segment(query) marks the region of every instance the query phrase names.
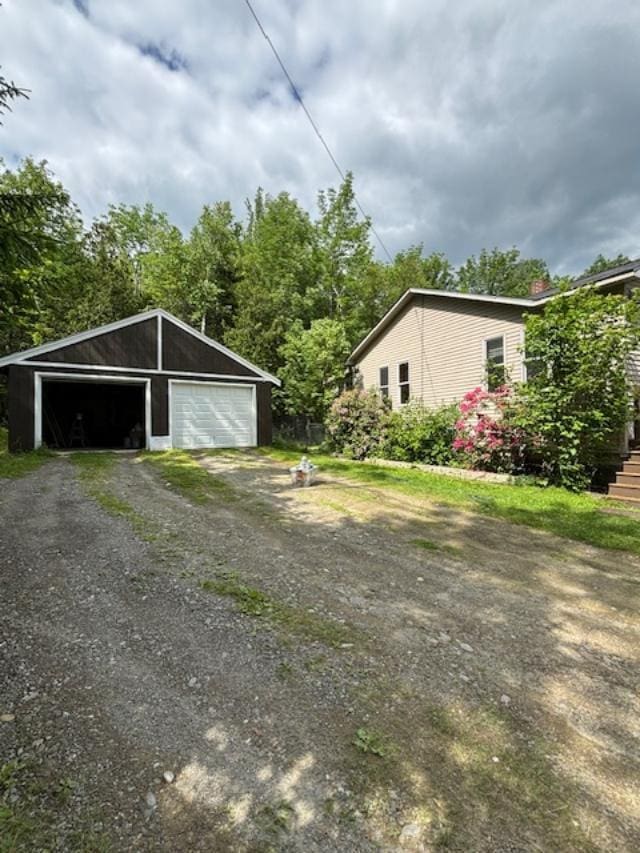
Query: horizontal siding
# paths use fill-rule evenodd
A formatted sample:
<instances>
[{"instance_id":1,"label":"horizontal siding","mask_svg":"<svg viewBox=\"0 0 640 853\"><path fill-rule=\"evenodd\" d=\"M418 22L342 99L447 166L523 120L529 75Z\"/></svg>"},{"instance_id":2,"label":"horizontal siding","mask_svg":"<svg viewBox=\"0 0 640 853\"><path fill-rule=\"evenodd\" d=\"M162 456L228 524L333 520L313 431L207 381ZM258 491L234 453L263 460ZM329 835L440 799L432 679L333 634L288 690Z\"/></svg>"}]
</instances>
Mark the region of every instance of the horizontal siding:
<instances>
[{"instance_id":1,"label":"horizontal siding","mask_svg":"<svg viewBox=\"0 0 640 853\"><path fill-rule=\"evenodd\" d=\"M628 372L630 379L634 386L640 387L640 351L635 350L629 355Z\"/></svg>"},{"instance_id":2,"label":"horizontal siding","mask_svg":"<svg viewBox=\"0 0 640 853\"><path fill-rule=\"evenodd\" d=\"M407 307L371 346L357 364L363 388L378 387L379 367L388 366L391 399L394 408L399 407L398 367L401 362L409 361L411 398L420 398L426 405L433 407L460 400L464 393L482 383L485 371L483 344L486 338L504 335L506 364L512 380L521 381L522 375L523 310L515 306L448 299L444 297L417 295Z\"/></svg>"}]
</instances>

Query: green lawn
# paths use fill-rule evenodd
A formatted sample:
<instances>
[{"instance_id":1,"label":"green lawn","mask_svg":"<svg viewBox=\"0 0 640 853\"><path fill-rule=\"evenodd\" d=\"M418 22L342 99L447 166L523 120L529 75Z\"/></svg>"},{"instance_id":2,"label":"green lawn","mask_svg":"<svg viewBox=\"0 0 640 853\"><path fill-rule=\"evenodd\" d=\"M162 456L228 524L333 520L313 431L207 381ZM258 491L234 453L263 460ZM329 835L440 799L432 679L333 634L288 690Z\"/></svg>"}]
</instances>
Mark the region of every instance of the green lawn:
<instances>
[{"instance_id":1,"label":"green lawn","mask_svg":"<svg viewBox=\"0 0 640 853\"><path fill-rule=\"evenodd\" d=\"M51 458L51 453L45 449L40 449L36 451L20 453L8 453L8 434L6 428L0 426L0 478L17 478L25 475L36 469L46 461Z\"/></svg>"},{"instance_id":2,"label":"green lawn","mask_svg":"<svg viewBox=\"0 0 640 853\"><path fill-rule=\"evenodd\" d=\"M530 485L508 485L476 482L409 469L399 469L347 461L327 455L312 454L312 460L325 473L349 478L372 486L390 489L408 496L457 507L477 513L544 530L566 538L608 549L627 551L640 555L640 515L618 514L614 510L628 507L588 493L573 493L563 489ZM273 459L284 462L297 461L301 451L262 448L261 452Z\"/></svg>"}]
</instances>

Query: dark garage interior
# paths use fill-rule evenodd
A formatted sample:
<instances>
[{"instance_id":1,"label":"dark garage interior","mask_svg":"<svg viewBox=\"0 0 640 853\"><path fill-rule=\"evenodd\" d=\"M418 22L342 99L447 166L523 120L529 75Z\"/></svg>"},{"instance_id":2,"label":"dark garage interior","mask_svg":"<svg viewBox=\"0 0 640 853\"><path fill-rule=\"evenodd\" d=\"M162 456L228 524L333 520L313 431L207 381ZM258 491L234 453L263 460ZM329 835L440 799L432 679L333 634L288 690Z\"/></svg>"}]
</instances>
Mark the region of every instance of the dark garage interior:
<instances>
[{"instance_id":1,"label":"dark garage interior","mask_svg":"<svg viewBox=\"0 0 640 853\"><path fill-rule=\"evenodd\" d=\"M145 386L141 384L56 380L42 380L42 438L45 445L54 448L121 449L145 447Z\"/></svg>"}]
</instances>

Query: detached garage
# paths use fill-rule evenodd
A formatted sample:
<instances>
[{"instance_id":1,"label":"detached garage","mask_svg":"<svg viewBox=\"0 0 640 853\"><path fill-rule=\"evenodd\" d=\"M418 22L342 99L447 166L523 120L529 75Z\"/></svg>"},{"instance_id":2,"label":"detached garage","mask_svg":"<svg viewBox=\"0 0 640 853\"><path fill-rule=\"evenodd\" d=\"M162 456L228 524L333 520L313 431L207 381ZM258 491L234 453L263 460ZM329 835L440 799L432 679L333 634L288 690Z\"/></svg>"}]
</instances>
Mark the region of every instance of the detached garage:
<instances>
[{"instance_id":1,"label":"detached garage","mask_svg":"<svg viewBox=\"0 0 640 853\"><path fill-rule=\"evenodd\" d=\"M156 309L0 359L0 370L8 374L9 445L12 451L35 449L43 444L55 448L129 449L144 448L155 450L174 448L249 447L271 443L271 389L279 380L162 310Z\"/></svg>"}]
</instances>

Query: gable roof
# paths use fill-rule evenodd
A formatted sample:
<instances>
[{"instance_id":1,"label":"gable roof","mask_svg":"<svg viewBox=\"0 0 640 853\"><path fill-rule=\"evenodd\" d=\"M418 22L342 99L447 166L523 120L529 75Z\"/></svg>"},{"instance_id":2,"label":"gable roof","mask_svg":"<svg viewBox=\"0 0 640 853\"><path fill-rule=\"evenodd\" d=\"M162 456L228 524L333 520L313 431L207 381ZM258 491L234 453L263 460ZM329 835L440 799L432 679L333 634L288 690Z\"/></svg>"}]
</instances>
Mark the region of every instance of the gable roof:
<instances>
[{"instance_id":1,"label":"gable roof","mask_svg":"<svg viewBox=\"0 0 640 853\"><path fill-rule=\"evenodd\" d=\"M439 289L409 288L391 307L376 325L356 346L346 362L351 365L362 353L382 332L416 295L440 297L446 299L454 299L531 308L540 306L560 293L557 288L550 288L529 297L506 297L487 294L450 291ZM640 276L640 258L626 264L589 276L584 276L573 281L569 293L581 287L592 284L599 286Z\"/></svg>"},{"instance_id":2,"label":"gable roof","mask_svg":"<svg viewBox=\"0 0 640 853\"><path fill-rule=\"evenodd\" d=\"M146 311L120 320L78 333L0 358L0 368L8 365L26 362L30 359L113 331L151 319L159 317L175 325L207 345L215 349L279 387L281 383L279 379L258 367L223 345L201 333L189 325L163 309L158 308Z\"/></svg>"},{"instance_id":3,"label":"gable roof","mask_svg":"<svg viewBox=\"0 0 640 853\"><path fill-rule=\"evenodd\" d=\"M572 281L571 287L569 292L575 289L592 284L597 285L613 282L635 276L640 270L640 258L618 266L594 274L582 276ZM550 288L530 297L533 302L539 302L558 294L558 288Z\"/></svg>"}]
</instances>

